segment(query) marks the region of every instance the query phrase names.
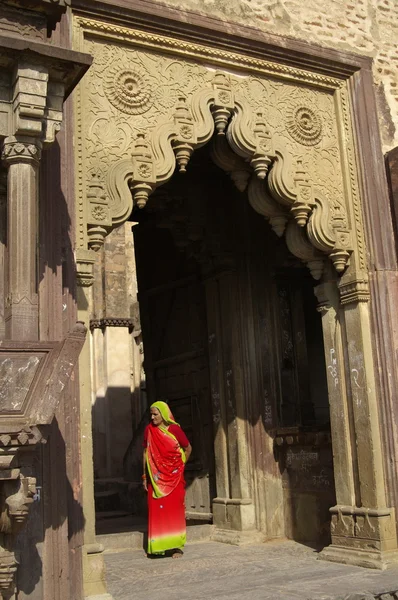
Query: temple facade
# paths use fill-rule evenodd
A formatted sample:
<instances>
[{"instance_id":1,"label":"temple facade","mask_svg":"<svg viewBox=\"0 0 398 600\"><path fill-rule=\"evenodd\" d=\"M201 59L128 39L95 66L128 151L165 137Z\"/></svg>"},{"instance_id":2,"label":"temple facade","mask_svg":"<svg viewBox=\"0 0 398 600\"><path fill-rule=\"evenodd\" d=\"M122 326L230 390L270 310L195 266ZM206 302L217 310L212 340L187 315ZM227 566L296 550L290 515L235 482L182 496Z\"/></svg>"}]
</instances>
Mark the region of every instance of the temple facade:
<instances>
[{"instance_id":1,"label":"temple facade","mask_svg":"<svg viewBox=\"0 0 398 600\"><path fill-rule=\"evenodd\" d=\"M108 600L101 531L140 531L145 523L145 497L141 484L142 438L151 402L166 398L194 449L187 467L186 518L193 528L207 523L211 539L234 545L288 538L318 547L320 559L380 569L398 562L397 533L398 484L397 369L398 288L396 238L398 199L398 10L392 0L329 1L321 8L312 3L244 0L201 2L190 0L5 0L0 7L0 128L2 156L0 175L0 370L2 377L0 412L0 597L4 599Z\"/></svg>"}]
</instances>

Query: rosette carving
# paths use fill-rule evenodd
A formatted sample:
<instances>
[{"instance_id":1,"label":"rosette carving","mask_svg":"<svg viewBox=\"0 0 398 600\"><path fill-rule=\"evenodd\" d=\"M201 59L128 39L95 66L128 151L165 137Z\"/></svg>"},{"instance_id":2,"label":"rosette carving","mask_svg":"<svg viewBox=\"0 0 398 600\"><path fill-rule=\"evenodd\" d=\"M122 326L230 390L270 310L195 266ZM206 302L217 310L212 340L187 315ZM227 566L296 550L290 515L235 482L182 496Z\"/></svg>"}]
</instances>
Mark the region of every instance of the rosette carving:
<instances>
[{"instance_id":1,"label":"rosette carving","mask_svg":"<svg viewBox=\"0 0 398 600\"><path fill-rule=\"evenodd\" d=\"M108 70L103 83L105 95L113 106L124 113L135 115L141 114L149 110L152 106L154 95L154 91L150 79L144 71L135 66L131 68L120 65L115 65Z\"/></svg>"},{"instance_id":2,"label":"rosette carving","mask_svg":"<svg viewBox=\"0 0 398 600\"><path fill-rule=\"evenodd\" d=\"M286 127L288 132L293 139L305 146L310 146L318 144L320 142L322 135L322 123L321 119L315 110L307 106L301 105L288 107L286 118Z\"/></svg>"}]
</instances>

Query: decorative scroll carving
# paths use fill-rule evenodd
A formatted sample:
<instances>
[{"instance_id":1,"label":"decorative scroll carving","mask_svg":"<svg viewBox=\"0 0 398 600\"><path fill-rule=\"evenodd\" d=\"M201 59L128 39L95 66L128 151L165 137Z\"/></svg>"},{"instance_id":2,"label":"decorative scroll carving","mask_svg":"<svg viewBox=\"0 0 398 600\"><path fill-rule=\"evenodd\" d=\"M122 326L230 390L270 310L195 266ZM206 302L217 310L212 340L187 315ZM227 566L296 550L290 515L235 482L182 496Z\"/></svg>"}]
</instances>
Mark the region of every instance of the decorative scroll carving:
<instances>
[{"instance_id":1,"label":"decorative scroll carving","mask_svg":"<svg viewBox=\"0 0 398 600\"><path fill-rule=\"evenodd\" d=\"M243 192L247 188L248 182L251 176L251 170L248 164L236 154L232 150L225 137L226 136L216 136L213 140L210 150L210 154L214 163L226 172L234 183L239 191Z\"/></svg>"},{"instance_id":2,"label":"decorative scroll carving","mask_svg":"<svg viewBox=\"0 0 398 600\"><path fill-rule=\"evenodd\" d=\"M321 253L314 248L310 243L304 229L298 226L298 224L290 220L286 230L286 242L289 249L296 257L306 263L314 279L319 280L322 274L324 260Z\"/></svg>"},{"instance_id":3,"label":"decorative scroll carving","mask_svg":"<svg viewBox=\"0 0 398 600\"><path fill-rule=\"evenodd\" d=\"M256 212L265 216L270 222L272 228L278 237L282 237L289 217L288 211L274 200L268 191L265 182L253 177L248 188L248 198L251 205Z\"/></svg>"}]
</instances>

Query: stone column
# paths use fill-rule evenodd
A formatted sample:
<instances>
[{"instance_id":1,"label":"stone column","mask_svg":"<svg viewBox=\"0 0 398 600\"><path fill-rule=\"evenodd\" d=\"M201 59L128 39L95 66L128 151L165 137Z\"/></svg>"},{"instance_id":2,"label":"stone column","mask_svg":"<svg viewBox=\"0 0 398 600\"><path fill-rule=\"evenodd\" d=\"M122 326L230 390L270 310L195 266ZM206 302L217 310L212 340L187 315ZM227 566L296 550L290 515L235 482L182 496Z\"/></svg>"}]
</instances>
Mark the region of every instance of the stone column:
<instances>
[{"instance_id":1,"label":"stone column","mask_svg":"<svg viewBox=\"0 0 398 600\"><path fill-rule=\"evenodd\" d=\"M246 429L247 416L244 384L245 372L243 350L241 320L241 309L239 299L239 275L233 271L228 271L206 280L206 287L211 388L215 429L215 451L217 496L213 501L213 517L216 528L214 540L235 544L262 540L264 536L255 530L255 509L251 494L248 448Z\"/></svg>"},{"instance_id":2,"label":"stone column","mask_svg":"<svg viewBox=\"0 0 398 600\"><path fill-rule=\"evenodd\" d=\"M398 559L394 509L387 507L383 469L380 432L373 359L367 285L340 285L340 307L337 298L337 284L328 283L318 287L318 294L324 314L323 323L329 390L337 504L330 509L332 520L331 524L332 544L321 552L320 558L338 562L382 569Z\"/></svg>"},{"instance_id":3,"label":"stone column","mask_svg":"<svg viewBox=\"0 0 398 600\"><path fill-rule=\"evenodd\" d=\"M356 491L354 466L356 447L351 438L352 417L348 399L345 377L345 363L343 346L344 342L342 338L343 334L341 324L338 317L340 308L340 300L336 281L332 279L317 286L315 292L319 302L318 309L322 317L322 323L329 398L331 428L334 462L334 475L337 505L353 506L356 502Z\"/></svg>"},{"instance_id":4,"label":"stone column","mask_svg":"<svg viewBox=\"0 0 398 600\"><path fill-rule=\"evenodd\" d=\"M96 541L95 522L93 453L92 432L92 397L90 347L90 336L88 336L80 356L79 363L81 438L82 478L84 482L83 497L83 512L85 521L83 557L83 575L84 597L91 600L113 600L106 590L105 567L103 553L104 547ZM93 265L95 261L95 253L90 250L78 249L77 253L77 291L78 319L88 325L92 308Z\"/></svg>"},{"instance_id":5,"label":"stone column","mask_svg":"<svg viewBox=\"0 0 398 600\"><path fill-rule=\"evenodd\" d=\"M37 218L38 196L38 170L41 151L41 143L38 139L17 137L7 137L4 143L3 156L4 162L8 168L7 204L9 281L6 304L5 327L6 338L16 340L38 340L38 304L37 281Z\"/></svg>"}]
</instances>

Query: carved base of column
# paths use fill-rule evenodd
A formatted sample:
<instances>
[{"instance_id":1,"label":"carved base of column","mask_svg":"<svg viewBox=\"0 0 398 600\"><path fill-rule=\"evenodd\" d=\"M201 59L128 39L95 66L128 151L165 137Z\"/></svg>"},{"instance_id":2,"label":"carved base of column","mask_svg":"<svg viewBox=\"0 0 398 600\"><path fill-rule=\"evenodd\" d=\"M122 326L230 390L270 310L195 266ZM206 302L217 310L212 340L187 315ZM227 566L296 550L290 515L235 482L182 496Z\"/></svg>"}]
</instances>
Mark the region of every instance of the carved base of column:
<instances>
[{"instance_id":1,"label":"carved base of column","mask_svg":"<svg viewBox=\"0 0 398 600\"><path fill-rule=\"evenodd\" d=\"M395 518L395 512L393 508L377 509L371 509L359 507L341 506L336 506L331 509L332 517L331 526L332 544L320 553L319 558L324 560L383 570L398 562L398 553Z\"/></svg>"},{"instance_id":2,"label":"carved base of column","mask_svg":"<svg viewBox=\"0 0 398 600\"><path fill-rule=\"evenodd\" d=\"M104 547L100 544L88 544L84 546L83 572L84 592L84 600L113 600L112 596L108 593L106 588L105 569L104 557L103 555Z\"/></svg>"},{"instance_id":3,"label":"carved base of column","mask_svg":"<svg viewBox=\"0 0 398 600\"><path fill-rule=\"evenodd\" d=\"M215 498L213 501L213 522L215 526L215 530L211 537L212 540L230 544L237 545L260 543L264 542L264 534L260 533L255 527L255 510L253 502L250 498L231 498Z\"/></svg>"},{"instance_id":4,"label":"carved base of column","mask_svg":"<svg viewBox=\"0 0 398 600\"><path fill-rule=\"evenodd\" d=\"M381 552L362 549L331 545L323 550L318 556L318 559L338 563L375 569L384 570L392 566L396 566L398 562L398 551L389 551Z\"/></svg>"},{"instance_id":5,"label":"carved base of column","mask_svg":"<svg viewBox=\"0 0 398 600\"><path fill-rule=\"evenodd\" d=\"M226 529L231 529L239 531L250 530L255 529L255 509L251 498L224 498L216 497L213 501L213 523L217 528Z\"/></svg>"}]
</instances>

